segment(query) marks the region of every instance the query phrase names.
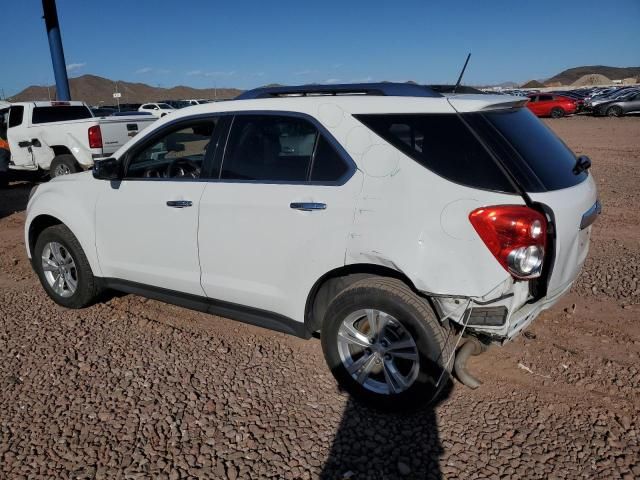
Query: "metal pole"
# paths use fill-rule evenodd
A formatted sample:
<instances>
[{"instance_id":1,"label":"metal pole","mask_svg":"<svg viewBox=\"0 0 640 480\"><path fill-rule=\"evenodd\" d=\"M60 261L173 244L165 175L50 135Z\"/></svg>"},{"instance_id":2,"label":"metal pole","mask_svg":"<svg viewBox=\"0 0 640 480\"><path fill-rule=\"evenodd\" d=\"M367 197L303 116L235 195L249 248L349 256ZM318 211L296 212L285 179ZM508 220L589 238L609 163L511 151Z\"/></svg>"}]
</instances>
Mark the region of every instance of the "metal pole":
<instances>
[{"instance_id":1,"label":"metal pole","mask_svg":"<svg viewBox=\"0 0 640 480\"><path fill-rule=\"evenodd\" d=\"M55 0L42 0L45 22L49 43L56 85L57 100L67 101L71 100L68 80L59 24Z\"/></svg>"}]
</instances>

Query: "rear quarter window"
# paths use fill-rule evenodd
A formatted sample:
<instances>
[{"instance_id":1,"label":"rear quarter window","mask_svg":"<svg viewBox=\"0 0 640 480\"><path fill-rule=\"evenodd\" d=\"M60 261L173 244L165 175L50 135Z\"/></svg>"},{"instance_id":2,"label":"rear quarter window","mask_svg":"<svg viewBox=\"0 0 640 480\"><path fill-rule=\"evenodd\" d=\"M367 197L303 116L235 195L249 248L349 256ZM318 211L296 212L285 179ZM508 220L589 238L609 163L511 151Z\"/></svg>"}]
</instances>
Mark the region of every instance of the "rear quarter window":
<instances>
[{"instance_id":1,"label":"rear quarter window","mask_svg":"<svg viewBox=\"0 0 640 480\"><path fill-rule=\"evenodd\" d=\"M474 188L511 193L515 193L515 188L482 144L457 114L386 114L382 115L356 115L357 119L389 143L427 169L453 182Z\"/></svg>"},{"instance_id":2,"label":"rear quarter window","mask_svg":"<svg viewBox=\"0 0 640 480\"><path fill-rule=\"evenodd\" d=\"M527 109L518 109L516 110L487 112L482 115L495 129L499 134L517 153L519 158L537 178L545 190L557 190L572 187L587 179L588 173L582 172L577 175L572 172L576 162L576 155L550 129ZM517 178L521 184L530 184L529 179ZM532 191L529 187L525 189Z\"/></svg>"}]
</instances>

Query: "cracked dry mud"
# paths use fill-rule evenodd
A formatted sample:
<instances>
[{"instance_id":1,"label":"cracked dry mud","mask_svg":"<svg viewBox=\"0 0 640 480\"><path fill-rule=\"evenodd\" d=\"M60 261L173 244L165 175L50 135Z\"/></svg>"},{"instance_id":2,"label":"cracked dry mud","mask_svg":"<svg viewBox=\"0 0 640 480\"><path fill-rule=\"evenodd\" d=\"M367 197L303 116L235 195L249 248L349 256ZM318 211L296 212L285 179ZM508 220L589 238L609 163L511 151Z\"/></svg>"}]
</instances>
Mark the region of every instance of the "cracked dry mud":
<instances>
[{"instance_id":1,"label":"cracked dry mud","mask_svg":"<svg viewBox=\"0 0 640 480\"><path fill-rule=\"evenodd\" d=\"M542 314L525 336L470 361L470 368L485 382L475 392L457 384L436 408L406 415L384 415L360 407L339 391L323 360L318 340L303 340L132 296L118 296L83 311L64 310L46 297L29 266L23 248L22 227L30 182L14 182L9 189L0 191L0 479L65 478L341 478L364 479L421 478L640 478L640 173L640 120L575 117L546 122L578 153L590 155L605 210L593 229L591 254L576 287L555 308Z\"/></svg>"}]
</instances>

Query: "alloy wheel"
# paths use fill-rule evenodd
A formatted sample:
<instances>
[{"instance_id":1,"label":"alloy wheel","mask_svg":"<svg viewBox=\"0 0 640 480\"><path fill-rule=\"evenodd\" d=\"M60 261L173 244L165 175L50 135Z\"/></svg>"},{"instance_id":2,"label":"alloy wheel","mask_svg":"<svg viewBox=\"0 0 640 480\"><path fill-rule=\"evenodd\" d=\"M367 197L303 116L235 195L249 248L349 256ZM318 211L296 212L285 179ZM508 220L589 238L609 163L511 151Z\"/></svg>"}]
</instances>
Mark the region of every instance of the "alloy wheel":
<instances>
[{"instance_id":1,"label":"alloy wheel","mask_svg":"<svg viewBox=\"0 0 640 480\"><path fill-rule=\"evenodd\" d=\"M49 242L45 246L42 252L41 260L44 276L48 284L56 294L62 297L71 297L77 289L78 285L78 275L75 262L69 251L61 244L57 242Z\"/></svg>"},{"instance_id":2,"label":"alloy wheel","mask_svg":"<svg viewBox=\"0 0 640 480\"><path fill-rule=\"evenodd\" d=\"M62 164L60 164L55 167L54 172L54 176L68 175L72 173L71 170L68 165Z\"/></svg>"},{"instance_id":3,"label":"alloy wheel","mask_svg":"<svg viewBox=\"0 0 640 480\"><path fill-rule=\"evenodd\" d=\"M338 350L343 366L351 376L367 390L381 394L398 394L410 388L417 378L419 371L419 357L417 345L411 334L395 317L376 309L362 309L348 315L343 321L338 331L337 342Z\"/></svg>"}]
</instances>

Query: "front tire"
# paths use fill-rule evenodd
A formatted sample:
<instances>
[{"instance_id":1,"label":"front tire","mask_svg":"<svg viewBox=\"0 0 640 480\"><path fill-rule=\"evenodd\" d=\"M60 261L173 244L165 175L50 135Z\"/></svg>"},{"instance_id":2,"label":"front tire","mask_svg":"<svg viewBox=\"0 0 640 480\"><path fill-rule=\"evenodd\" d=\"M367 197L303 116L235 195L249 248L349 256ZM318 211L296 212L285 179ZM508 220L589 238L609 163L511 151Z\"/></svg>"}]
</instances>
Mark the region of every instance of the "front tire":
<instances>
[{"instance_id":1,"label":"front tire","mask_svg":"<svg viewBox=\"0 0 640 480\"><path fill-rule=\"evenodd\" d=\"M427 405L436 399L444 387L449 383L453 352L453 334L441 326L430 305L417 295L406 285L397 279L378 277L373 277L356 282L338 294L331 303L326 313L321 333L321 341L325 359L338 383L355 398L375 408L386 410L399 410Z\"/></svg>"},{"instance_id":2,"label":"front tire","mask_svg":"<svg viewBox=\"0 0 640 480\"><path fill-rule=\"evenodd\" d=\"M33 253L33 266L47 294L58 304L68 308L83 308L95 302L101 291L98 282L93 275L91 268L84 252L77 239L65 225L56 225L47 228L38 236Z\"/></svg>"},{"instance_id":3,"label":"front tire","mask_svg":"<svg viewBox=\"0 0 640 480\"><path fill-rule=\"evenodd\" d=\"M550 114L552 118L561 118L566 115L565 114L564 110L562 108L556 107L551 110Z\"/></svg>"},{"instance_id":4,"label":"front tire","mask_svg":"<svg viewBox=\"0 0 640 480\"><path fill-rule=\"evenodd\" d=\"M72 174L80 171L81 170L74 156L69 154L63 154L55 157L52 161L50 167L50 175L52 179L58 176Z\"/></svg>"}]
</instances>

